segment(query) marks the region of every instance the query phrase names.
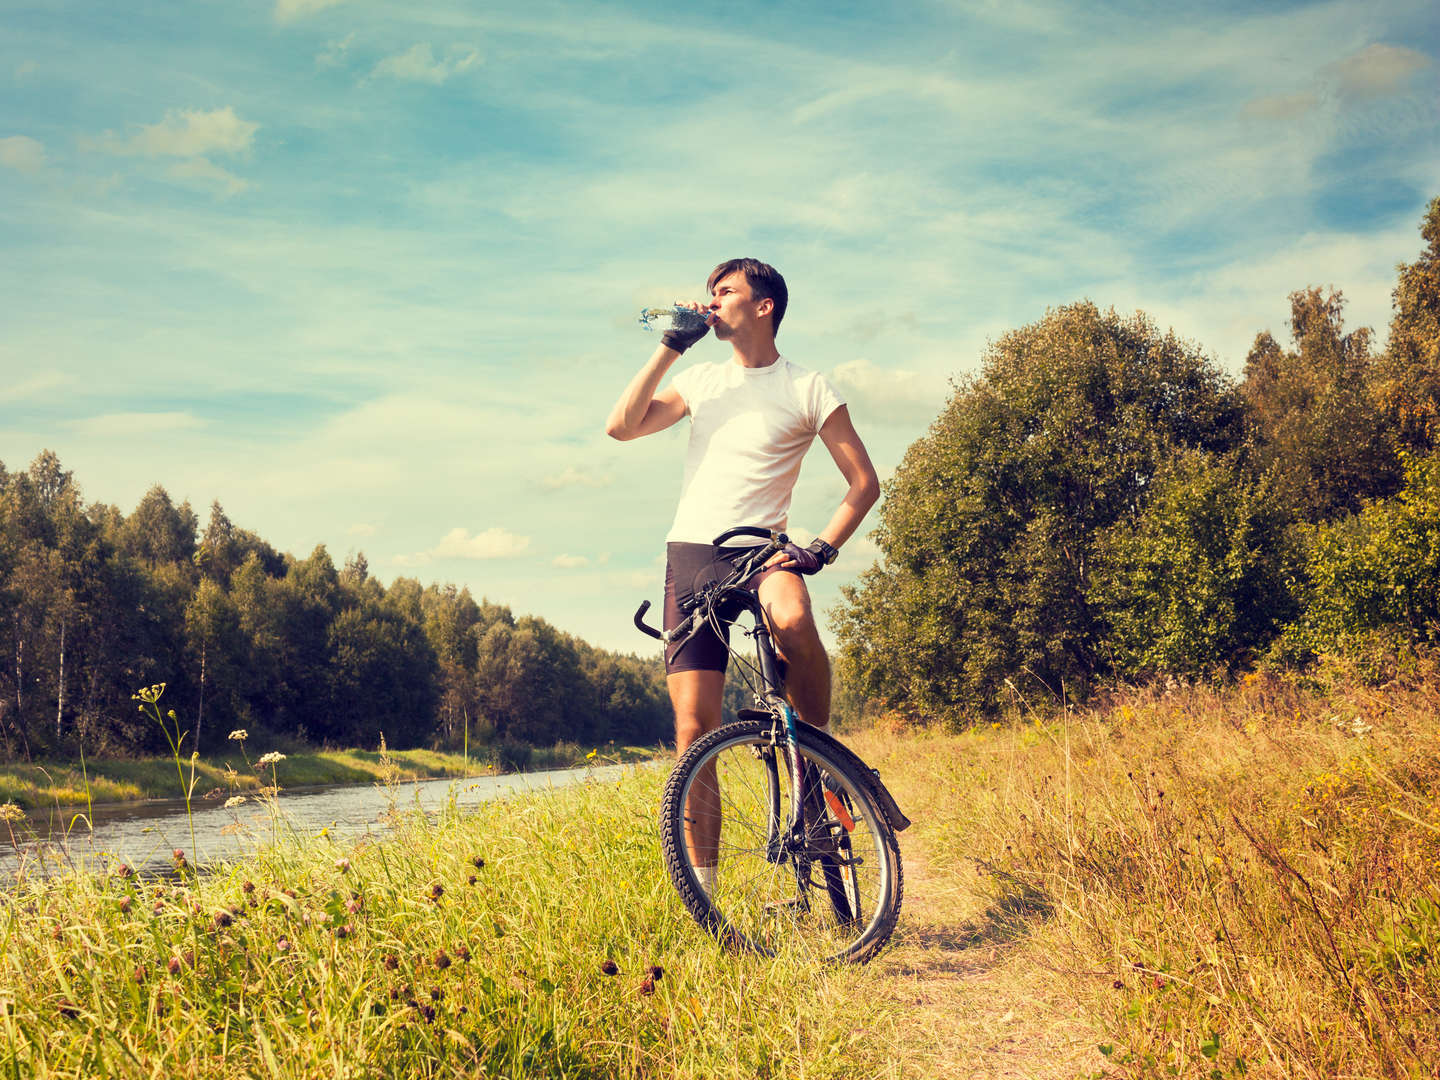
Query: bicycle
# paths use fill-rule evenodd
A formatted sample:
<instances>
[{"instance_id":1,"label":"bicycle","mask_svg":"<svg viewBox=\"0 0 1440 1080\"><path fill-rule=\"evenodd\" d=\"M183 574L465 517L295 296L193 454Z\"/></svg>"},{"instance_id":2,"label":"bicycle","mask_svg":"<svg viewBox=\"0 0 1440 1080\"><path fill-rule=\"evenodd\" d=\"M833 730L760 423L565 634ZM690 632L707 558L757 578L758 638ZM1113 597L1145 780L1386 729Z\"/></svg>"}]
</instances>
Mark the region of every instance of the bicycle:
<instances>
[{"instance_id":1,"label":"bicycle","mask_svg":"<svg viewBox=\"0 0 1440 1080\"><path fill-rule=\"evenodd\" d=\"M776 653L757 594L743 585L789 542L785 533L740 526L714 539L715 548L740 535L766 539L719 580L698 590L682 623L665 633L645 624L648 600L634 614L635 627L668 645L681 645L707 624L724 640L724 627L749 613L756 656L753 663L727 644L753 694L753 707L739 709L736 718L699 738L681 755L666 783L661 804L661 838L667 871L689 913L724 945L772 956L792 948L822 961L867 962L886 944L897 922L903 893L903 872L896 833L911 825L875 771L826 731L801 722L784 693L784 664Z\"/></svg>"}]
</instances>

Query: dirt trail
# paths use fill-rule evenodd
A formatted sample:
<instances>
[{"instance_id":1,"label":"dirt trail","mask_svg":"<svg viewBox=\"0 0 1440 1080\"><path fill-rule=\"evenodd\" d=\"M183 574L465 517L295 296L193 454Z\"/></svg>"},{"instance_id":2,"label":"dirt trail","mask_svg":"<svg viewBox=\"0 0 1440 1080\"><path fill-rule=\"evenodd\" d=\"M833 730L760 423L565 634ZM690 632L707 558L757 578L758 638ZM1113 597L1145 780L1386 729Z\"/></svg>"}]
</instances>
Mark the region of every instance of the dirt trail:
<instances>
[{"instance_id":1,"label":"dirt trail","mask_svg":"<svg viewBox=\"0 0 1440 1080\"><path fill-rule=\"evenodd\" d=\"M967 891L959 887L958 873L975 873L969 862L953 869L933 862L922 822L901 835L905 877L904 908L894 945L874 962L881 975L879 988L894 1006L899 1059L885 1076L937 1078L981 1077L1050 1080L1094 1075L1104 1068L1094 1031L1079 1016L1065 989L1065 981L1046 968L1034 942L1016 938L976 909Z\"/></svg>"}]
</instances>

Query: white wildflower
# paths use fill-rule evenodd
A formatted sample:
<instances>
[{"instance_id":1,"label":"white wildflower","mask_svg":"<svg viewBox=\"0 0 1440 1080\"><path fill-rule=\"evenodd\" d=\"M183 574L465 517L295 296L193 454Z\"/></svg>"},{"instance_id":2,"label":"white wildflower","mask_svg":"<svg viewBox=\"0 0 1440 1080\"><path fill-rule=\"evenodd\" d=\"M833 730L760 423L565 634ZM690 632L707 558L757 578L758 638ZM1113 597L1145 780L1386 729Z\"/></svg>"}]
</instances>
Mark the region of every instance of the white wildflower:
<instances>
[{"instance_id":1,"label":"white wildflower","mask_svg":"<svg viewBox=\"0 0 1440 1080\"><path fill-rule=\"evenodd\" d=\"M231 741L245 741L248 737L248 732L244 729L238 729L231 732L228 737Z\"/></svg>"},{"instance_id":2,"label":"white wildflower","mask_svg":"<svg viewBox=\"0 0 1440 1080\"><path fill-rule=\"evenodd\" d=\"M242 795L237 795L229 798L224 805L224 809L233 809L243 804L247 801L246 797Z\"/></svg>"},{"instance_id":3,"label":"white wildflower","mask_svg":"<svg viewBox=\"0 0 1440 1080\"><path fill-rule=\"evenodd\" d=\"M15 822L24 820L25 816L25 812L16 804L12 802L7 802L0 805L0 822Z\"/></svg>"},{"instance_id":4,"label":"white wildflower","mask_svg":"<svg viewBox=\"0 0 1440 1080\"><path fill-rule=\"evenodd\" d=\"M261 766L274 765L286 759L286 757L283 753L272 751L262 756L257 763Z\"/></svg>"}]
</instances>

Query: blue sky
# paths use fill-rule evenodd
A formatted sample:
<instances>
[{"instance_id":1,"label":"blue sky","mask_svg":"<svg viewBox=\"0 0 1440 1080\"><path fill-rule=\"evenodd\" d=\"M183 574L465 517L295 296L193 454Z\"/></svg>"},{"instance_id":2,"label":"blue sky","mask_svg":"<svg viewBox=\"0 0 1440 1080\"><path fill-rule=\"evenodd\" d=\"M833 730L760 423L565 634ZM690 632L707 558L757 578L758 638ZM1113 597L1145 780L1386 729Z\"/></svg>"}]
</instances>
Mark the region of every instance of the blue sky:
<instances>
[{"instance_id":1,"label":"blue sky","mask_svg":"<svg viewBox=\"0 0 1440 1080\"><path fill-rule=\"evenodd\" d=\"M337 560L363 550L376 577L455 582L608 647L642 651L628 614L661 587L660 547L679 483L684 430L619 445L601 431L610 404L655 343L634 322L642 306L700 294L710 266L750 254L778 265L792 289L781 349L839 386L883 476L941 408L953 377L976 370L987 341L1078 298L1151 315L1237 373L1258 330L1284 335L1288 292L1316 283L1346 292L1349 324L1386 329L1395 264L1419 253L1419 215L1440 188L1440 25L1432 0L1204 5L1020 2L630 4L183 0L125 4L0 2L0 461L20 469L48 446L76 473L87 498L130 508L154 482L205 514L216 498L237 523L302 556L323 542ZM802 535L822 526L844 486L818 446L803 470L791 522ZM814 584L823 609L875 554L859 537ZM707 339L686 360L721 360L725 347Z\"/></svg>"}]
</instances>

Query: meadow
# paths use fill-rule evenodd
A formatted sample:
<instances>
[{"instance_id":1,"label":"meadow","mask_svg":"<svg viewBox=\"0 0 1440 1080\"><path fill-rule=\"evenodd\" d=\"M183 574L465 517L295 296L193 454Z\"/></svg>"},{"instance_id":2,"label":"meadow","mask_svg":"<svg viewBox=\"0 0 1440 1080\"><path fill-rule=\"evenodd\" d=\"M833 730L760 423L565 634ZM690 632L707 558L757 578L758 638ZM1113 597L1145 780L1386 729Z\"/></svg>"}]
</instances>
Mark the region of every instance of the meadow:
<instances>
[{"instance_id":1,"label":"meadow","mask_svg":"<svg viewBox=\"0 0 1440 1080\"><path fill-rule=\"evenodd\" d=\"M1118 691L1086 708L1016 699L1007 722L949 735L888 721L845 737L882 773L916 826L901 837L909 886L896 943L868 967L818 969L793 957L767 960L724 952L688 919L660 869L655 815L664 769L633 768L621 778L425 817L395 800L391 833L357 846L293 834L254 857L197 876L182 864L168 880L142 880L118 864L107 876L15 881L0 900L0 1074L39 1077L122 1076L889 1077L976 1076L1429 1077L1440 1057L1440 888L1440 677L1430 668L1378 690L1339 675L1325 682L1256 674L1225 690L1176 683ZM999 1056L998 1022L1011 1016L1064 1038L1033 1039L1027 1057ZM922 959L940 953L954 978L932 980Z\"/></svg>"}]
</instances>

